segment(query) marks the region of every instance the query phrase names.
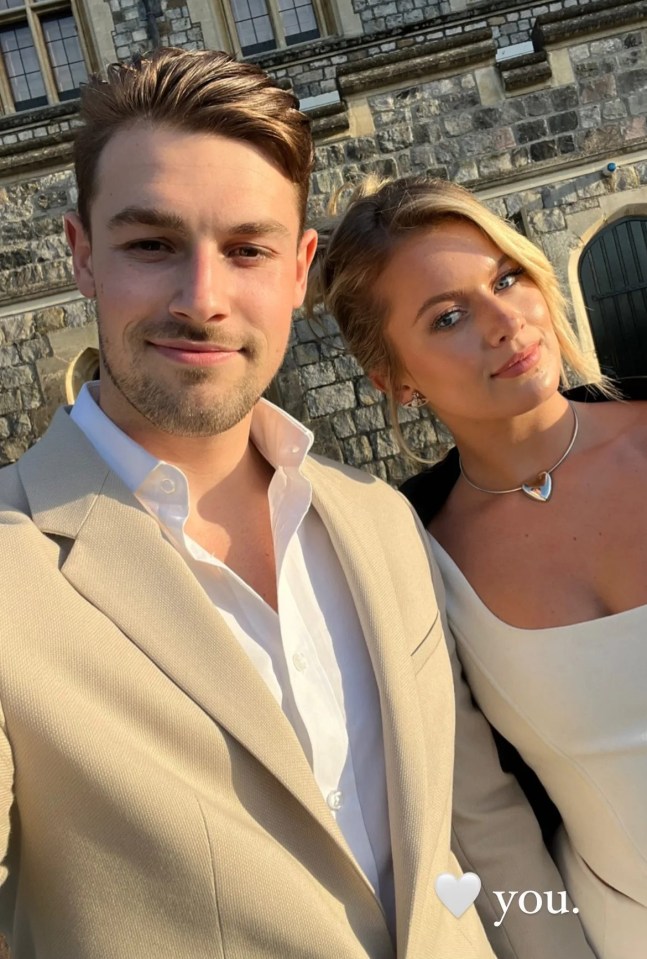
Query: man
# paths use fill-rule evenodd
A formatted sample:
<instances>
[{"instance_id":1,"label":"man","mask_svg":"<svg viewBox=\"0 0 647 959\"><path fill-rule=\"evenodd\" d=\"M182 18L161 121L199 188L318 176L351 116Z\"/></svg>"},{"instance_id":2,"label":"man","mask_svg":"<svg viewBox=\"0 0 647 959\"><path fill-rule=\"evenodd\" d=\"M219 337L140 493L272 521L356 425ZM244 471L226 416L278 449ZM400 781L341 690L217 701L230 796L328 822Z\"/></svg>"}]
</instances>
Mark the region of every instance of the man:
<instances>
[{"instance_id":1,"label":"man","mask_svg":"<svg viewBox=\"0 0 647 959\"><path fill-rule=\"evenodd\" d=\"M15 959L186 959L295 957L482 959L493 956L473 907L456 920L434 894L435 877L459 869L449 849L454 707L449 663L423 541L406 501L374 479L307 457L312 436L290 417L260 399L285 354L292 310L301 303L317 236L302 226L313 152L308 126L292 95L273 86L261 71L220 54L167 49L90 82L83 99L83 126L76 145L79 212L65 217L78 287L97 304L101 352L100 385L86 386L72 410L60 410L42 441L0 476L3 614L0 629L0 868L2 919Z\"/></svg>"}]
</instances>

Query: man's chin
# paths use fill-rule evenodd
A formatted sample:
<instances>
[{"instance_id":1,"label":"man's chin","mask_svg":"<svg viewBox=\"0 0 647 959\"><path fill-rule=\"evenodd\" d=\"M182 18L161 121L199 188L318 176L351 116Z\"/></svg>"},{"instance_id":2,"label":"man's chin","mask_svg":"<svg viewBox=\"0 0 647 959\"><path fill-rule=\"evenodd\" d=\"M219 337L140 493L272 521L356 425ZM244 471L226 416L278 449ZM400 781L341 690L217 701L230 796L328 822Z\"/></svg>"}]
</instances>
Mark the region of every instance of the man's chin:
<instances>
[{"instance_id":1,"label":"man's chin","mask_svg":"<svg viewBox=\"0 0 647 959\"><path fill-rule=\"evenodd\" d=\"M239 425L252 411L261 395L254 391L253 395L245 396L240 393L235 394L235 401L218 402L217 398L202 399L191 402L186 396L181 403L133 403L134 408L157 430L171 436L186 438L205 438L225 433Z\"/></svg>"}]
</instances>

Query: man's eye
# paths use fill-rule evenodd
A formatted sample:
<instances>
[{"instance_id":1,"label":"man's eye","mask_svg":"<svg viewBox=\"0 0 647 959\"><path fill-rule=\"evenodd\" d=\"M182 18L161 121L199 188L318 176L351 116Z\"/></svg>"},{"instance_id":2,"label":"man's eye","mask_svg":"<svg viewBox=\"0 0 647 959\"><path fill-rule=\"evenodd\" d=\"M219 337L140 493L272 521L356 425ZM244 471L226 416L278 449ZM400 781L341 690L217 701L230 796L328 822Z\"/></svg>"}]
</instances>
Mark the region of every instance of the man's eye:
<instances>
[{"instance_id":1,"label":"man's eye","mask_svg":"<svg viewBox=\"0 0 647 959\"><path fill-rule=\"evenodd\" d=\"M241 246L234 248L230 251L230 255L235 258L252 259L259 259L263 258L267 255L264 250L254 246L247 246L241 245Z\"/></svg>"},{"instance_id":2,"label":"man's eye","mask_svg":"<svg viewBox=\"0 0 647 959\"><path fill-rule=\"evenodd\" d=\"M157 253L169 250L169 246L162 241L151 239L147 239L139 241L135 241L129 244L127 248L134 250L138 250L149 253Z\"/></svg>"}]
</instances>

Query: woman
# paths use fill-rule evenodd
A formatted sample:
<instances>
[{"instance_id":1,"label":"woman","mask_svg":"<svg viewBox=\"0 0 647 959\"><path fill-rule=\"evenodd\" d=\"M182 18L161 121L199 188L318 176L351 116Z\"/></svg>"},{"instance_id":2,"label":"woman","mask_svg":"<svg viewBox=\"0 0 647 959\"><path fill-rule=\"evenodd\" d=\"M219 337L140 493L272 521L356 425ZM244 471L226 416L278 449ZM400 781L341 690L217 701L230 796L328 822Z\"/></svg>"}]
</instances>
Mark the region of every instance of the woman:
<instances>
[{"instance_id":1,"label":"woman","mask_svg":"<svg viewBox=\"0 0 647 959\"><path fill-rule=\"evenodd\" d=\"M405 180L365 189L350 205L322 255L314 292L337 320L352 352L394 409L427 405L449 428L457 444L443 462L411 479L403 488L426 526L446 585L448 617L472 693L492 726L510 742L540 779L562 817L551 848L589 940L600 959L636 959L647 951L647 699L643 688L647 656L647 402L622 402L579 348L568 323L554 272L543 254L462 188L440 180ZM598 388L565 396L566 370ZM582 397L611 400L580 403Z\"/></svg>"}]
</instances>

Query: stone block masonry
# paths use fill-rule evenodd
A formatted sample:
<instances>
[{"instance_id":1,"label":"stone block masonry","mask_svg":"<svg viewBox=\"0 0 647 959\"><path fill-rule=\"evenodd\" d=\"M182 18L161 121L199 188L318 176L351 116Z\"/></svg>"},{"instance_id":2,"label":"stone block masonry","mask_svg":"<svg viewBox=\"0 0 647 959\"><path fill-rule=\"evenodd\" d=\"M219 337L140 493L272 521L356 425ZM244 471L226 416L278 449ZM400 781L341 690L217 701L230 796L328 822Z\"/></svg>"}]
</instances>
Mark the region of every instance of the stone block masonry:
<instances>
[{"instance_id":1,"label":"stone block masonry","mask_svg":"<svg viewBox=\"0 0 647 959\"><path fill-rule=\"evenodd\" d=\"M599 33L591 29L561 42L565 22L554 15L574 7L572 1L523 6L511 0L471 4L469 9L451 12L442 1L432 19L404 22L418 8L397 2L404 23L383 31L368 28L370 4L356 9L366 12L363 36L331 39L256 58L304 96L339 88L351 91L336 113L319 117L314 127L319 141L308 216L317 225L334 190L371 172L388 177L413 173L443 176L468 185L487 198L494 211L514 219L549 256L568 290L568 262L584 230L603 220L613 202L647 210L647 29L632 23ZM55 406L65 399L65 382L74 359L97 344L93 307L78 298L61 229L61 214L77 202L68 149L76 121L74 103L0 119L0 464L13 460L42 433ZM327 317L316 331L299 315L285 361L269 394L315 430L318 451L361 467L395 484L417 468L398 453L382 401L344 350L335 324ZM493 58L505 25L534 23L545 16L545 63L551 72L533 87L505 88ZM422 457L437 459L450 443L446 431L423 412L402 410L403 433ZM180 0L161 5L158 27L163 41L189 46L200 43L188 35L199 27ZM143 26L137 0L111 0L116 34L130 50ZM613 179L602 177L602 166L611 158L620 165ZM619 0L604 0L607 8L620 9ZM395 16L387 2L379 17Z\"/></svg>"},{"instance_id":2,"label":"stone block masonry","mask_svg":"<svg viewBox=\"0 0 647 959\"><path fill-rule=\"evenodd\" d=\"M20 180L0 188L0 206L2 213L0 220L0 307L6 304L14 304L27 297L32 299L39 294L49 294L74 286L65 238L62 233L62 214L76 205L76 186L71 169L62 172Z\"/></svg>"},{"instance_id":3,"label":"stone block masonry","mask_svg":"<svg viewBox=\"0 0 647 959\"><path fill-rule=\"evenodd\" d=\"M0 315L0 466L14 461L41 436L56 408L66 401L66 381L71 364L86 348L96 346L95 314L92 302L76 299L63 304L20 313Z\"/></svg>"},{"instance_id":4,"label":"stone block masonry","mask_svg":"<svg viewBox=\"0 0 647 959\"><path fill-rule=\"evenodd\" d=\"M484 105L479 84L478 67L440 79L430 79L386 93L367 95L376 136L358 152L353 141L320 146L318 153L318 173L313 180L313 210L320 212L324 205L318 198L342 183L368 172L391 175L434 172L477 189L503 176L534 175L539 164L606 155L628 148L645 136L645 118L647 99L647 30L633 30L607 41L580 43L571 48L572 76L570 83L501 98L495 105Z\"/></svg>"}]
</instances>

